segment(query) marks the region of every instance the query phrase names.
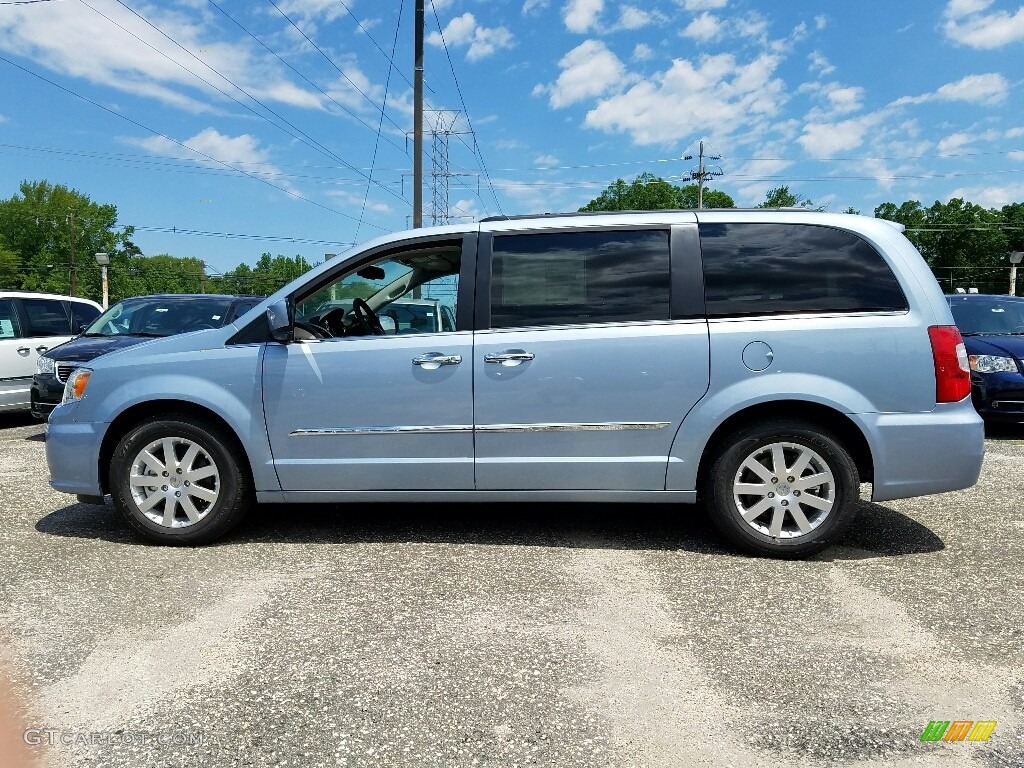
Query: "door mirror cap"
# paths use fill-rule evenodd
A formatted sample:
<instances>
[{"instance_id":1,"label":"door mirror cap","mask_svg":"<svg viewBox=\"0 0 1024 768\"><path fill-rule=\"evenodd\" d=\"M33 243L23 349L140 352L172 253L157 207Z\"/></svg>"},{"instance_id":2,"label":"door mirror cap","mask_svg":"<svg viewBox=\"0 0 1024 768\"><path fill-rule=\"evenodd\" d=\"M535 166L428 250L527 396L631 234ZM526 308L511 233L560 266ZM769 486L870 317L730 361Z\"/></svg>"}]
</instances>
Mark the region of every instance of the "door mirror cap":
<instances>
[{"instance_id":1,"label":"door mirror cap","mask_svg":"<svg viewBox=\"0 0 1024 768\"><path fill-rule=\"evenodd\" d=\"M266 309L266 315L270 335L273 340L283 343L294 341L294 302L289 298L284 298L274 303Z\"/></svg>"}]
</instances>

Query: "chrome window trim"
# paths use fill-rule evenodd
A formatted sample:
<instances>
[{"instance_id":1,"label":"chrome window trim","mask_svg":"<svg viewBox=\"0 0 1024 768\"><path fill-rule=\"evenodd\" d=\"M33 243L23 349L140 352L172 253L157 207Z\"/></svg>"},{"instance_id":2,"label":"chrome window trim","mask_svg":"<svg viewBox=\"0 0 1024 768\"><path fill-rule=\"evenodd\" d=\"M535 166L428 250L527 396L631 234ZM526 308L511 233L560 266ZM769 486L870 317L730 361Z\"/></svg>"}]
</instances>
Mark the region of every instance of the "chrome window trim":
<instances>
[{"instance_id":1,"label":"chrome window trim","mask_svg":"<svg viewBox=\"0 0 1024 768\"><path fill-rule=\"evenodd\" d=\"M497 424L476 426L475 431L498 433L531 432L602 431L637 430L664 429L671 422L603 422L601 423L552 423L530 424ZM475 430L472 425L438 425L434 426L390 426L350 428L342 427L300 429L292 431L289 436L294 437L306 437L340 435L369 435L425 433L429 434L470 432Z\"/></svg>"}]
</instances>

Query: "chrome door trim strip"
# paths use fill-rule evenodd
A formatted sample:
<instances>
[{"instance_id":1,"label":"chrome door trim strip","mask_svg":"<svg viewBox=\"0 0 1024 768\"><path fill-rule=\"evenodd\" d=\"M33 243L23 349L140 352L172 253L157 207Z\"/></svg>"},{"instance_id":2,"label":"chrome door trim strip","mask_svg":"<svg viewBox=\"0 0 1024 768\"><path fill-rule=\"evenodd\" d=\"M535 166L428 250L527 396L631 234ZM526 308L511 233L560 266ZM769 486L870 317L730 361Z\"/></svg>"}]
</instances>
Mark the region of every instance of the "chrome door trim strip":
<instances>
[{"instance_id":1,"label":"chrome door trim strip","mask_svg":"<svg viewBox=\"0 0 1024 768\"><path fill-rule=\"evenodd\" d=\"M476 426L476 431L494 433L606 431L663 429L671 422L603 422L601 423L551 423L529 424L497 424ZM435 426L386 426L351 428L321 428L299 429L292 431L289 436L298 437L349 435L412 434L418 433L435 434L470 432L474 431L473 425L437 425Z\"/></svg>"}]
</instances>

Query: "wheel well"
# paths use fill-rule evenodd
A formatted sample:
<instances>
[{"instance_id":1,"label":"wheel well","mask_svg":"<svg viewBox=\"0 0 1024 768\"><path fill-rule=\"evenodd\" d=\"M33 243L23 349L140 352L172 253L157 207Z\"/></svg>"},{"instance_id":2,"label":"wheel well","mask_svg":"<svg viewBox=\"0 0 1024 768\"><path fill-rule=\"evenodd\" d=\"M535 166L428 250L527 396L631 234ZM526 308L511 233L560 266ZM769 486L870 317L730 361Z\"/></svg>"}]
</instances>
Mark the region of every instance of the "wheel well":
<instances>
[{"instance_id":1,"label":"wheel well","mask_svg":"<svg viewBox=\"0 0 1024 768\"><path fill-rule=\"evenodd\" d=\"M157 417L175 414L188 415L199 419L203 422L218 427L233 442L244 462L243 470L247 473L251 483L252 472L248 459L248 455L233 428L220 416L207 408L192 403L174 400L154 400L138 404L118 415L107 430L101 446L99 460L99 475L103 491L109 494L109 465L114 452L124 435L140 422Z\"/></svg>"},{"instance_id":2,"label":"wheel well","mask_svg":"<svg viewBox=\"0 0 1024 768\"><path fill-rule=\"evenodd\" d=\"M697 484L698 493L702 489L711 465L720 447L730 434L743 427L760 421L786 419L814 424L833 435L849 452L857 468L861 482L871 482L873 478L873 461L869 445L859 427L846 415L827 406L803 401L774 401L753 406L736 413L719 425L709 440L701 457L698 469Z\"/></svg>"}]
</instances>

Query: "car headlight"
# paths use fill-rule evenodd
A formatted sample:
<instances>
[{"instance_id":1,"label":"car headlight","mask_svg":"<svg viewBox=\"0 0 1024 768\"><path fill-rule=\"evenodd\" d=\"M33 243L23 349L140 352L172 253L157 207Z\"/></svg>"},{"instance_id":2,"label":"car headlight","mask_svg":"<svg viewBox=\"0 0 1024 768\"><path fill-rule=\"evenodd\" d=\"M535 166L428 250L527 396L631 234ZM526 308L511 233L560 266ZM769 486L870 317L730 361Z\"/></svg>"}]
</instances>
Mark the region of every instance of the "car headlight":
<instances>
[{"instance_id":1,"label":"car headlight","mask_svg":"<svg viewBox=\"0 0 1024 768\"><path fill-rule=\"evenodd\" d=\"M992 373L1005 372L1016 373L1018 369L1016 362L1013 358L990 355L973 355L969 356L970 370L981 373Z\"/></svg>"},{"instance_id":2,"label":"car headlight","mask_svg":"<svg viewBox=\"0 0 1024 768\"><path fill-rule=\"evenodd\" d=\"M84 394L88 383L92 374L92 370L87 368L79 368L70 375L66 383L62 400L62 404L80 400Z\"/></svg>"},{"instance_id":3,"label":"car headlight","mask_svg":"<svg viewBox=\"0 0 1024 768\"><path fill-rule=\"evenodd\" d=\"M38 374L50 374L54 373L55 367L55 361L51 358L43 356L37 357L36 372Z\"/></svg>"}]
</instances>

